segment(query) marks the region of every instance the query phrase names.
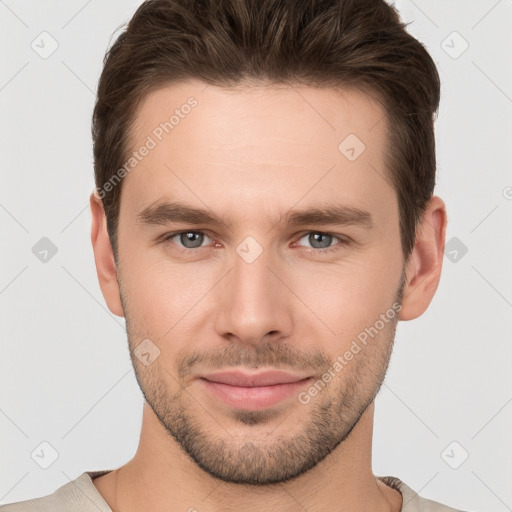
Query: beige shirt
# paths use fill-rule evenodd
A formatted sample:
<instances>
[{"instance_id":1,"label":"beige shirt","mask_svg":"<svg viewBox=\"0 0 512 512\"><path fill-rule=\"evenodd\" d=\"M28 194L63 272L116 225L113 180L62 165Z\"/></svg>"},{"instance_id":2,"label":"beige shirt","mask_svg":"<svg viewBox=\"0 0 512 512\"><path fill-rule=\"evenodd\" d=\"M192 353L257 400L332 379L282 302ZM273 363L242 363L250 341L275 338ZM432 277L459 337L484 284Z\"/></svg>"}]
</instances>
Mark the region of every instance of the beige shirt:
<instances>
[{"instance_id":1,"label":"beige shirt","mask_svg":"<svg viewBox=\"0 0 512 512\"><path fill-rule=\"evenodd\" d=\"M85 472L76 479L60 487L52 494L42 497L0 506L0 512L113 512L97 490L92 481L93 478L101 476L112 470ZM421 497L398 478L391 476L377 477L387 485L399 491L403 497L402 512L463 512L461 511Z\"/></svg>"}]
</instances>

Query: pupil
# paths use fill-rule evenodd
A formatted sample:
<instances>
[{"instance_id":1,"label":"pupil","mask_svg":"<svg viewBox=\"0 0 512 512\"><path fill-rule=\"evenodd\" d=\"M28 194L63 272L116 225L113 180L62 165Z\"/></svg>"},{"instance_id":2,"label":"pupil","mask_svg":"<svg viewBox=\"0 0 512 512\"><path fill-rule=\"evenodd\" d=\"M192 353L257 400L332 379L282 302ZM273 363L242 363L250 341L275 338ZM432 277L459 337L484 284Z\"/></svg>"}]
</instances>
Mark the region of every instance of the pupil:
<instances>
[{"instance_id":1,"label":"pupil","mask_svg":"<svg viewBox=\"0 0 512 512\"><path fill-rule=\"evenodd\" d=\"M185 247L189 248L193 248L200 247L202 242L202 234L198 233L190 232L188 232L181 235L181 241ZM195 237L200 237L198 238Z\"/></svg>"},{"instance_id":2,"label":"pupil","mask_svg":"<svg viewBox=\"0 0 512 512\"><path fill-rule=\"evenodd\" d=\"M325 248L329 247L332 236L330 235L320 233L317 233L310 235L310 241L311 245L316 248ZM315 247L315 244L317 242L319 241L317 237L320 237L320 239L323 237L326 239L326 244L324 239L324 243L322 246L322 241L320 240L320 243L321 247ZM311 243L312 240L314 240L315 243ZM312 239L311 238L312 236L314 238Z\"/></svg>"}]
</instances>

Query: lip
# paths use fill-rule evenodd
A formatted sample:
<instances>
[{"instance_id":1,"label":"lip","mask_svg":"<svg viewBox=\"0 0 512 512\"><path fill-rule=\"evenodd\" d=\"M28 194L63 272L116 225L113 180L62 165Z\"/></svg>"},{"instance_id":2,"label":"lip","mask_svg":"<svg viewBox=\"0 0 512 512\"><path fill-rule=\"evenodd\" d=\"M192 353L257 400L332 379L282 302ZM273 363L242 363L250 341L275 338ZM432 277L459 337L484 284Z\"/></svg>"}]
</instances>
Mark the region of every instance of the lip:
<instances>
[{"instance_id":1,"label":"lip","mask_svg":"<svg viewBox=\"0 0 512 512\"><path fill-rule=\"evenodd\" d=\"M209 381L241 387L252 387L269 386L281 384L287 384L300 381L310 376L306 375L298 375L283 371L275 370L270 370L254 374L237 371L227 371L209 374L201 377Z\"/></svg>"},{"instance_id":2,"label":"lip","mask_svg":"<svg viewBox=\"0 0 512 512\"><path fill-rule=\"evenodd\" d=\"M200 378L208 392L229 406L234 408L248 410L262 410L273 406L294 395L310 381L313 377L296 375L280 371L268 371L257 374L250 374L238 372L223 372L204 376Z\"/></svg>"}]
</instances>

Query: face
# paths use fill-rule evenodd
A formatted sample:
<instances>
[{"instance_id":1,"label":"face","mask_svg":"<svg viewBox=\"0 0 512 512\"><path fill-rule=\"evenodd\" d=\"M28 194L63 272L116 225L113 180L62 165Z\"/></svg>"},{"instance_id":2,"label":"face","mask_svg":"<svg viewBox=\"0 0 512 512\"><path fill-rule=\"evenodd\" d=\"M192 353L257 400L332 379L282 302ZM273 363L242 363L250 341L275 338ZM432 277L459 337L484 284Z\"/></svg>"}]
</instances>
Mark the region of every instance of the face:
<instances>
[{"instance_id":1,"label":"face","mask_svg":"<svg viewBox=\"0 0 512 512\"><path fill-rule=\"evenodd\" d=\"M397 199L384 167L386 123L382 106L360 91L276 86L223 89L196 82L187 82L160 89L147 96L139 108L131 142L133 152L145 145L149 148L124 179L120 208L118 283L135 372L145 398L164 427L199 466L212 475L227 482L258 484L281 482L300 475L320 462L346 438L373 400L385 376L394 339L404 275ZM282 370L293 376L296 383L244 388L214 383L204 378L223 371L239 371L250 376L269 370ZM171 127L163 124L174 114Z\"/></svg>"}]
</instances>

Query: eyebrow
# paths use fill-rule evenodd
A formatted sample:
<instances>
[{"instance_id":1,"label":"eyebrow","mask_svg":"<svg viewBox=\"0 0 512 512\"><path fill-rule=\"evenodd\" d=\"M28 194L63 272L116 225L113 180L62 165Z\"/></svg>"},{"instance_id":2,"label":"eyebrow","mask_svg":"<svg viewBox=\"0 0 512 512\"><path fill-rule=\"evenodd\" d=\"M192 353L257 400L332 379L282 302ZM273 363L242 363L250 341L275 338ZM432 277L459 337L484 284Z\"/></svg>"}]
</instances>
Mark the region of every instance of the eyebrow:
<instances>
[{"instance_id":1,"label":"eyebrow","mask_svg":"<svg viewBox=\"0 0 512 512\"><path fill-rule=\"evenodd\" d=\"M136 214L136 220L138 224L149 226L158 225L166 225L173 222L179 222L196 225L206 224L211 225L219 225L228 228L230 223L210 210L192 207L182 203L165 201L155 205L150 205ZM290 210L282 216L279 222L291 225L304 225L308 224L329 225L359 225L370 230L374 226L370 212L349 206L327 205L300 210Z\"/></svg>"}]
</instances>

